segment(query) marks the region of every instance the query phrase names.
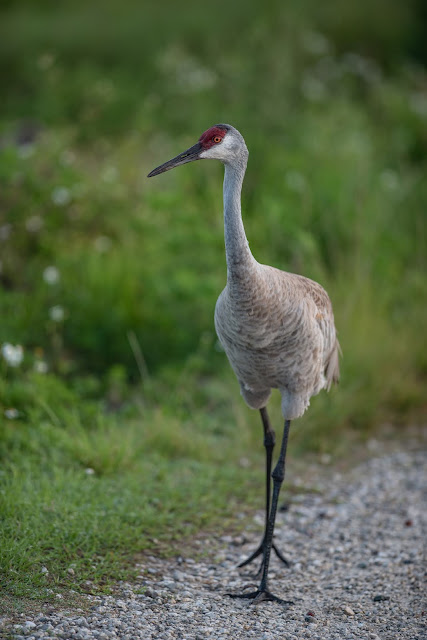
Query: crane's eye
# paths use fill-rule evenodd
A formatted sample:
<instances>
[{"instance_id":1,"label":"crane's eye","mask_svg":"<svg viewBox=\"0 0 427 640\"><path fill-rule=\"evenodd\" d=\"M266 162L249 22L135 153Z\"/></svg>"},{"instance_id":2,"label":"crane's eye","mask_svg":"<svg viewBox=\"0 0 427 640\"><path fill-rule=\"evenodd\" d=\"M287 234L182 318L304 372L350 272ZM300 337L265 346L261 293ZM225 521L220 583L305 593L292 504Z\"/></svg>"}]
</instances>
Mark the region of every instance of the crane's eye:
<instances>
[{"instance_id":1,"label":"crane's eye","mask_svg":"<svg viewBox=\"0 0 427 640\"><path fill-rule=\"evenodd\" d=\"M216 144L221 142L222 140L222 138L218 136L214 136L212 139L215 144L216 142Z\"/></svg>"}]
</instances>

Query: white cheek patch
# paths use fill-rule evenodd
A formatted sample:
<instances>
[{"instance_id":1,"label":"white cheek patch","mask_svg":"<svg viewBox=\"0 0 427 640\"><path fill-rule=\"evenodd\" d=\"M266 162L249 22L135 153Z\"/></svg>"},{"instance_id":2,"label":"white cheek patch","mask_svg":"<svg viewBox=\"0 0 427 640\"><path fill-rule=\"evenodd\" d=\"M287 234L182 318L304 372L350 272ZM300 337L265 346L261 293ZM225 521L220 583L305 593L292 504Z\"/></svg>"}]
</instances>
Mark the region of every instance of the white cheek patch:
<instances>
[{"instance_id":1,"label":"white cheek patch","mask_svg":"<svg viewBox=\"0 0 427 640\"><path fill-rule=\"evenodd\" d=\"M217 152L219 152L219 148L217 148L221 145L218 145L206 150L202 151L199 155L200 158L211 159L216 159L221 157L221 154Z\"/></svg>"}]
</instances>

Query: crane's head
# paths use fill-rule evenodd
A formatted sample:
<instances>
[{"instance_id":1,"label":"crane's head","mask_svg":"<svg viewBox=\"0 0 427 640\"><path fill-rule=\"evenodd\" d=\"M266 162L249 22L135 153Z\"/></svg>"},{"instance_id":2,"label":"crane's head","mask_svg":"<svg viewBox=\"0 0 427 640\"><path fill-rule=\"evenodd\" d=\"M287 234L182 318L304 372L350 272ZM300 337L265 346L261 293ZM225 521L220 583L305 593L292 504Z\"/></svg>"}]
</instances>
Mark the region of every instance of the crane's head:
<instances>
[{"instance_id":1,"label":"crane's head","mask_svg":"<svg viewBox=\"0 0 427 640\"><path fill-rule=\"evenodd\" d=\"M148 174L148 177L152 177L186 163L201 159L217 159L221 161L225 164L237 163L246 165L248 154L247 148L244 140L240 133L231 125L223 124L217 124L207 130L202 134L197 143L182 153L165 163L156 168Z\"/></svg>"}]
</instances>

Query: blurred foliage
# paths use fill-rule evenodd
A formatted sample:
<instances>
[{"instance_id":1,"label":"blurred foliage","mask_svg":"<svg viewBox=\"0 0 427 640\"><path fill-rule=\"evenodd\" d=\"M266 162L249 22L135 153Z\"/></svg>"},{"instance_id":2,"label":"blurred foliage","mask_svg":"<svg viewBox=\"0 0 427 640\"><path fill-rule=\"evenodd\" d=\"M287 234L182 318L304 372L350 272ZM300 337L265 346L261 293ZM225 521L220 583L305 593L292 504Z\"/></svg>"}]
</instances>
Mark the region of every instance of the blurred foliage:
<instances>
[{"instance_id":1,"label":"blurred foliage","mask_svg":"<svg viewBox=\"0 0 427 640\"><path fill-rule=\"evenodd\" d=\"M220 473L237 487L249 482L259 429L258 417L246 409L213 331L213 305L225 281L221 186L222 168L214 163L197 163L150 181L144 177L151 169L191 145L214 122L231 122L243 133L251 153L243 194L244 221L256 259L319 280L331 294L343 352L341 388L329 395L320 394L293 434L294 450L328 451L341 445L343 428L365 434L378 424L424 420L427 369L426 324L427 93L425 3L376 0L353 2L271 1L262 8L254 0L208 3L174 2L16 0L2 3L0 25L0 318L0 344L23 345L23 361L14 367L0 355L0 454L12 476L6 474L8 518L13 501L36 546L46 538L45 506L50 500L59 505L57 542L68 528L67 561L83 552L81 579L90 571L91 556L115 548L145 548L156 529L165 533L172 519L214 520L225 507L231 489ZM102 526L83 544L90 511L105 489L106 511L112 514L121 490L126 497L102 534ZM203 491L188 479L173 494L182 515L172 505L167 466L172 459L177 478L206 473ZM8 528L4 543L6 567L15 566L17 549ZM148 488L129 521L125 519L140 478ZM59 576L65 571L61 548L52 543L48 555ZM150 506L150 492L165 502L164 520ZM74 521L80 490L86 496L87 514ZM20 546L19 575L27 574L30 561ZM84 468L94 468L98 480L88 488ZM277 397L271 405L274 422L281 421ZM100 573L118 572L111 558ZM248 458L249 468L238 466L239 455ZM152 479L153 464L162 471ZM218 510L205 507L210 499Z\"/></svg>"}]
</instances>

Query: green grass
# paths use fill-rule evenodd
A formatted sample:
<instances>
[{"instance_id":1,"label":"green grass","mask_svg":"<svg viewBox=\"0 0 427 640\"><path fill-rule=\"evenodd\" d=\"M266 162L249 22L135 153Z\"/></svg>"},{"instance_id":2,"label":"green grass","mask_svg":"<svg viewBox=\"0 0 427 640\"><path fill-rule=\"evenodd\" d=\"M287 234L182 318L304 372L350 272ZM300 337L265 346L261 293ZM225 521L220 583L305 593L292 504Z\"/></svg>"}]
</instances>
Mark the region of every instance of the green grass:
<instances>
[{"instance_id":1,"label":"green grass","mask_svg":"<svg viewBox=\"0 0 427 640\"><path fill-rule=\"evenodd\" d=\"M132 576L133 562L137 553L152 548L165 554L180 553L184 541L204 529L216 525L226 532L232 525L231 514L248 510L260 496L256 486L261 485L262 467L255 471L253 436L247 427L240 430L218 411L215 417L197 409L189 415L179 405L174 412L170 401L167 410L134 408L111 415L106 415L101 406L91 408L87 403L79 410L78 396L59 385L56 376L34 374L19 394L27 393L27 406L32 402L27 421L9 421L2 430L2 442L8 454L1 471L1 499L2 521L0 556L5 572L2 579L4 591L15 596L53 598L58 589L70 587L86 590L108 589L115 579ZM229 448L227 466L223 467L224 450ZM58 414L52 406L55 398L59 408ZM241 463L246 454L252 458ZM252 487L252 498L247 496Z\"/></svg>"},{"instance_id":2,"label":"green grass","mask_svg":"<svg viewBox=\"0 0 427 640\"><path fill-rule=\"evenodd\" d=\"M14 369L0 355L0 550L3 593L18 597L52 598L58 589L107 590L118 578L131 575L135 556L146 549L177 554L187 537L202 529L226 530L233 525L232 513L261 506L263 462L259 417L245 406L213 330L214 303L225 282L221 186L223 169L213 163L196 163L148 182L144 176L154 167L193 144L202 131L216 122L231 122L243 133L251 153L243 194L244 224L256 259L319 280L331 294L343 355L340 387L318 397L292 430L290 455L330 452L340 455L356 441L362 441L386 422L396 426L405 438L405 425L425 421L427 290L426 278L427 136L426 50L419 5L373 0L356 3L273 2L261 11L257 2L216 3L210 14L205 4L117 2L3 3L0 25L0 80L4 89L0 106L0 342L23 345L24 361ZM273 395L271 413L278 432L281 421L278 394ZM48 266L56 268L56 282L45 281Z\"/></svg>"}]
</instances>

